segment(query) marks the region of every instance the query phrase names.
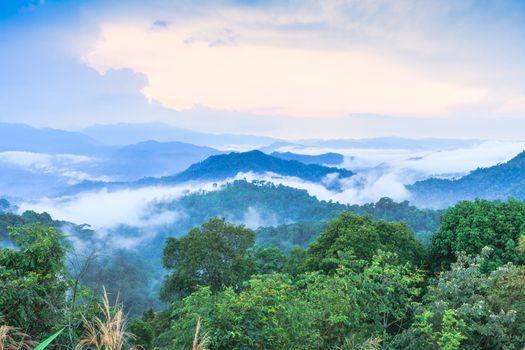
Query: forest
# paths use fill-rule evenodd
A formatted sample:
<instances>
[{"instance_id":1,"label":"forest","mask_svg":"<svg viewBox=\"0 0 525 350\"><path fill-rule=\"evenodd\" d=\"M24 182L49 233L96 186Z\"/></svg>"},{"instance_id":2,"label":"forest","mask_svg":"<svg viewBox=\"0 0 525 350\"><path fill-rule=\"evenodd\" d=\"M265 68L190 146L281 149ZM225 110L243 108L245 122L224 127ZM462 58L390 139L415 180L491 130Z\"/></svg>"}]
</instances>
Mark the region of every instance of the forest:
<instances>
[{"instance_id":1,"label":"forest","mask_svg":"<svg viewBox=\"0 0 525 350\"><path fill-rule=\"evenodd\" d=\"M125 251L79 256L71 242L71 227L53 220L49 215L26 212L20 215L5 211L0 214L0 287L1 349L32 349L37 343L55 349L444 349L523 349L525 340L525 203L515 200L493 202L485 200L463 201L442 212L421 212L408 204L382 199L379 203L337 209L329 219L309 221L253 230L220 217L213 217L191 228L183 235L172 235L165 238L161 262L150 264L137 252ZM423 243L415 234L414 230L432 230ZM78 225L75 232L89 236L89 231ZM2 201L2 210L9 208L9 202ZM437 222L434 230L430 222Z\"/></svg>"}]
</instances>

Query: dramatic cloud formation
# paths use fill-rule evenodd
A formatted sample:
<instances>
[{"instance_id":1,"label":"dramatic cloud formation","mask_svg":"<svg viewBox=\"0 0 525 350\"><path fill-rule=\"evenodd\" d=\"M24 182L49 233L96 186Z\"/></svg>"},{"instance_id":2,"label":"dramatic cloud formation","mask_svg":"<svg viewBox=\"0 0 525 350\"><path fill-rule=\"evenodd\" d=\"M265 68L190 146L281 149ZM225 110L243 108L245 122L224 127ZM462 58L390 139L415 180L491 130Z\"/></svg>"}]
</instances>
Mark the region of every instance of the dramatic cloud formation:
<instances>
[{"instance_id":1,"label":"dramatic cloud formation","mask_svg":"<svg viewBox=\"0 0 525 350\"><path fill-rule=\"evenodd\" d=\"M453 107L480 101L486 95L486 90L436 80L425 76L410 68L369 53L358 51L349 52L319 51L296 48L285 48L246 44L224 44L230 40L200 38L192 36L200 30L207 31L202 22L186 28L178 26L161 31L151 31L147 25L111 24L102 26L102 38L85 58L88 63L102 73L111 68L118 69L129 68L145 74L150 82L142 91L150 100L159 102L170 109L183 110L203 105L216 109L300 117L339 116L361 112L396 115L430 116L447 114ZM220 28L228 23L216 24L214 28Z\"/></svg>"},{"instance_id":2,"label":"dramatic cloud formation","mask_svg":"<svg viewBox=\"0 0 525 350\"><path fill-rule=\"evenodd\" d=\"M160 121L205 131L261 134L287 138L320 137L324 138L385 136L391 134L413 137L429 136L495 139L522 138L520 132L525 126L525 70L522 63L525 56L525 8L522 1L489 2L467 1L357 1L353 0L259 1L214 1L174 2L166 0L114 2L66 2L25 2L2 6L2 14L8 19L0 23L0 74L2 78L0 101L0 120L29 122L38 125L77 128L96 123Z\"/></svg>"}]
</instances>

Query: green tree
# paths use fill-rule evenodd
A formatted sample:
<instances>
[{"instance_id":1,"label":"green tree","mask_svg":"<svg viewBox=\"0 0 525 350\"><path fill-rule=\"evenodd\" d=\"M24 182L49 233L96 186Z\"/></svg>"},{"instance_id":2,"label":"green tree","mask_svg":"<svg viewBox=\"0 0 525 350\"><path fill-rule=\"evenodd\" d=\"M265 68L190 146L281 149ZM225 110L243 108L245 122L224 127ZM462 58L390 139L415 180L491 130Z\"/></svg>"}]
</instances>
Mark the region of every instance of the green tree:
<instances>
[{"instance_id":1,"label":"green tree","mask_svg":"<svg viewBox=\"0 0 525 350\"><path fill-rule=\"evenodd\" d=\"M275 246L271 245L272 246L263 246L255 247L250 253L250 259L252 259L254 266L254 273L259 274L268 274L276 272L282 272L287 264L288 258L281 249Z\"/></svg>"},{"instance_id":2,"label":"green tree","mask_svg":"<svg viewBox=\"0 0 525 350\"><path fill-rule=\"evenodd\" d=\"M199 286L209 286L211 290L215 292L229 286L237 289L241 287L243 281L247 279L253 269L253 264L247 253L254 244L255 240L255 233L241 225L227 224L224 219L214 218L199 228L194 228L185 236L179 239L172 237L168 238L164 252L163 265L172 272L167 276L161 289L161 296L163 300L168 301L186 296L197 290Z\"/></svg>"},{"instance_id":3,"label":"green tree","mask_svg":"<svg viewBox=\"0 0 525 350\"><path fill-rule=\"evenodd\" d=\"M46 227L38 223L10 229L10 235L16 245L16 249L0 248L0 318L9 325L20 328L32 336L41 339L47 337L52 330L57 328L63 320L66 303L66 292L68 288L68 279L65 259L66 249L62 242L63 236L53 228Z\"/></svg>"},{"instance_id":4,"label":"green tree","mask_svg":"<svg viewBox=\"0 0 525 350\"><path fill-rule=\"evenodd\" d=\"M135 336L132 340L135 345L145 350L153 349L154 333L152 322L155 318L154 310L150 309L143 312L142 318L138 318L129 323L129 331Z\"/></svg>"},{"instance_id":5,"label":"green tree","mask_svg":"<svg viewBox=\"0 0 525 350\"><path fill-rule=\"evenodd\" d=\"M247 288L238 294L231 287L214 295L209 287L203 288L184 299L184 305L172 327L172 331L180 336L175 338L172 348L187 348L191 343L196 320L202 318L204 332L208 335L210 348L220 350L236 349L240 350L257 349L308 349L317 348L318 334L313 327L311 312L305 299L301 297L300 292L287 275L274 274L253 277L249 282Z\"/></svg>"},{"instance_id":6,"label":"green tree","mask_svg":"<svg viewBox=\"0 0 525 350\"><path fill-rule=\"evenodd\" d=\"M152 307L160 308L161 304L158 299L155 280L158 276L148 262L140 256L129 251L123 250L113 250L110 255L100 256L95 256L86 267L80 277L81 284L90 288L94 292L96 296L101 296L104 288L108 293L111 304L115 304L117 300L121 303L126 313L131 317L135 317L141 314L145 310Z\"/></svg>"},{"instance_id":7,"label":"green tree","mask_svg":"<svg viewBox=\"0 0 525 350\"><path fill-rule=\"evenodd\" d=\"M485 261L486 268L493 269L503 265L508 262L519 263L524 262L524 257L517 248L521 236L525 234L525 203L514 200L506 202L490 202L486 200L476 200L472 202L463 201L448 209L441 219L441 225L439 231L432 236L429 248L429 261L433 271L437 271L448 268L456 259L457 254L478 255L485 246L490 247L492 251L490 258Z\"/></svg>"},{"instance_id":8,"label":"green tree","mask_svg":"<svg viewBox=\"0 0 525 350\"><path fill-rule=\"evenodd\" d=\"M482 250L482 255L475 257L459 256L456 262L452 264L451 269L441 272L438 277L430 282L427 292L423 298L421 305L416 308L416 321L412 327L400 337L401 341L399 347L410 349L435 349L436 345L448 343L449 348L454 349L461 340L461 349L517 349L522 349L524 345L520 334L515 332L516 324L516 311L507 306L507 310L495 308L491 300L491 292L499 283L504 276L508 276L516 269L511 265L505 265L492 272L485 272L482 267L489 254L490 248Z\"/></svg>"},{"instance_id":9,"label":"green tree","mask_svg":"<svg viewBox=\"0 0 525 350\"><path fill-rule=\"evenodd\" d=\"M321 270L332 274L338 266L353 258L360 260L370 261L379 250L396 253L402 262L410 262L418 266L422 262L424 255L424 249L420 242L416 240L409 228L403 223L394 223L382 221L375 222L367 216L360 216L344 211L339 217L331 222L327 230L321 234L316 242L312 243L307 251L306 268L310 270Z\"/></svg>"}]
</instances>

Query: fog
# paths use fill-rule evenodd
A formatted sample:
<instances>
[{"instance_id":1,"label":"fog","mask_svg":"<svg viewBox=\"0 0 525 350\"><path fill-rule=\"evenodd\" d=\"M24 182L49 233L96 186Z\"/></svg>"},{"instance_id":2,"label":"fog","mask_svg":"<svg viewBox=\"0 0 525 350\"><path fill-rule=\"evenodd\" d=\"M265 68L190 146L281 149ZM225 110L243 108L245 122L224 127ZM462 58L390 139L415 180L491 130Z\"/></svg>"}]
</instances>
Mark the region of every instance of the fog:
<instances>
[{"instance_id":1,"label":"fog","mask_svg":"<svg viewBox=\"0 0 525 350\"><path fill-rule=\"evenodd\" d=\"M470 147L439 150L377 149L326 149L298 147L284 149L306 154L317 154L330 151L344 154L345 160L341 166L354 171L357 175L347 178L340 178L336 173L328 175L319 183L305 181L299 178L270 173L239 173L235 177L212 182L190 182L181 184L112 190L105 188L99 190L87 191L68 196L46 197L31 201L26 200L19 203L19 211L32 210L39 212L48 212L53 218L78 224L87 223L96 231L96 238L123 248L133 248L155 238L160 228L176 224L185 214L157 204L172 202L196 191L217 191L225 184L242 178L248 181L261 180L305 190L311 195L323 200L352 204L363 204L377 201L382 197L389 197L396 201L410 200L410 194L405 185L430 177L459 177L479 167L487 167L509 160L525 148L525 142L486 141ZM38 171L68 173L68 166L92 161L88 158L69 155L54 156L24 152L1 152L0 161ZM244 217L233 220L254 229L261 226L269 226L278 224L276 219L258 212L256 208L247 207ZM128 233L124 235L119 234L119 227L126 227Z\"/></svg>"}]
</instances>

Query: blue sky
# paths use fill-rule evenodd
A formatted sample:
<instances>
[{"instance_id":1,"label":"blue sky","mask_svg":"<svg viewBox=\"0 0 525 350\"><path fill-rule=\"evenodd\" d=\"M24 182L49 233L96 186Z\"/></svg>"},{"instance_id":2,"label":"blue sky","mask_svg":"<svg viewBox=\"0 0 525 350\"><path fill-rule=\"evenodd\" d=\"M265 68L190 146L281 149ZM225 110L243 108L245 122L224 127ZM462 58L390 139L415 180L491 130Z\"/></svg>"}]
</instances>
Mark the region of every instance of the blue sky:
<instances>
[{"instance_id":1,"label":"blue sky","mask_svg":"<svg viewBox=\"0 0 525 350\"><path fill-rule=\"evenodd\" d=\"M322 138L386 136L520 139L525 122L525 3L521 1L359 1L347 0L261 1L129 1L117 3L112 1L88 1L17 0L0 2L0 121L74 129L98 123L161 121L175 125L205 131L261 134L289 138L318 137Z\"/></svg>"}]
</instances>

